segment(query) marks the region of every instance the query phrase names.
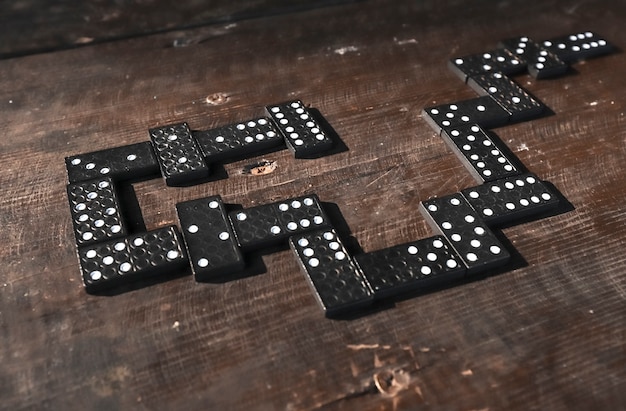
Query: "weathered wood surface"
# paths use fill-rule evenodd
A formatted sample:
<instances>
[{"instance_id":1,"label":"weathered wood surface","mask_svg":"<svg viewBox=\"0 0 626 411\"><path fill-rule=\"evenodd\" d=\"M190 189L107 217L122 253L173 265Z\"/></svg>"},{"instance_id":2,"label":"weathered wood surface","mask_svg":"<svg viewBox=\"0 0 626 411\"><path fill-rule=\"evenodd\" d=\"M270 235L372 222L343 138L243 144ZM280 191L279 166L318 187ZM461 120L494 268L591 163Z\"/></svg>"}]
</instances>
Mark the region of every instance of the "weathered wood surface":
<instances>
[{"instance_id":1,"label":"weathered wood surface","mask_svg":"<svg viewBox=\"0 0 626 411\"><path fill-rule=\"evenodd\" d=\"M243 19L256 18L305 10L348 2L356 0L275 0L219 1L188 0L175 2L161 0L139 1L100 1L80 2L60 0L14 0L0 3L0 58L13 57L81 46L100 42L111 41L175 30L187 29L209 24L236 22ZM172 46L185 45L178 39L174 39ZM200 42L204 38L194 38L186 41Z\"/></svg>"},{"instance_id":2,"label":"weathered wood surface","mask_svg":"<svg viewBox=\"0 0 626 411\"><path fill-rule=\"evenodd\" d=\"M0 61L0 160L0 216L4 244L0 251L0 409L178 409L337 410L352 409L527 410L618 409L626 403L625 302L626 176L625 55L621 52L575 65L571 74L556 79L536 81L525 75L515 78L552 109L555 115L495 130L530 170L553 183L575 207L573 211L503 230L518 254L512 270L428 294L404 298L369 314L349 320L325 320L293 258L287 250L263 256L265 273L221 284L198 284L188 275L108 297L86 295L80 283L65 190L64 156L146 140L148 127L186 119L193 128L207 128L258 115L265 104L298 97L322 111L349 149L317 160L294 160L286 150L265 155L279 165L269 176L251 176L239 172L254 159L224 165L228 177L189 188L166 188L160 179L134 185L149 229L175 222L175 202L218 193L228 202L251 205L310 192L335 205L365 252L431 235L416 207L421 200L454 192L474 184L469 174L419 115L424 106L472 97L473 92L445 68L449 57L486 50L504 38L525 33L537 40L586 29L597 31L622 48L625 42L626 3L593 1L573 5L566 1L453 2L380 0L90 46L78 49ZM182 37L207 39L187 47L171 48L172 41Z\"/></svg>"}]
</instances>

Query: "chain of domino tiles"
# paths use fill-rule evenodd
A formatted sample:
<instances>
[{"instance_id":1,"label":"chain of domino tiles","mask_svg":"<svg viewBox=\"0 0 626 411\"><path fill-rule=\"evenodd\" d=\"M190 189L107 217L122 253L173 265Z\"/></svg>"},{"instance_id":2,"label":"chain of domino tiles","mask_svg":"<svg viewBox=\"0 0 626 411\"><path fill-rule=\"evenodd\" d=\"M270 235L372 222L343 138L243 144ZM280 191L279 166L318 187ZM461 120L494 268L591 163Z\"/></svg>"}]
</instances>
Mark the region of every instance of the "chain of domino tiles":
<instances>
[{"instance_id":1,"label":"chain of domino tiles","mask_svg":"<svg viewBox=\"0 0 626 411\"><path fill-rule=\"evenodd\" d=\"M191 265L195 278L204 281L245 269L244 252L288 241L326 314L332 316L408 290L427 287L506 264L510 255L493 231L498 224L515 222L557 206L560 193L525 170L498 138L488 133L486 129L540 116L545 106L507 77L526 69L538 79L564 73L570 62L610 52L613 47L590 31L545 41L540 45L525 37L502 41L500 48L489 52L452 59L448 66L481 95L477 98L424 109L423 117L457 154L481 184L446 197L421 202L421 211L439 234L433 237L351 257L314 194L229 213L219 196L177 203L177 212L183 238L175 225L147 232L131 234L125 225L116 186L132 179L149 178L160 172L168 185L188 184L208 176L208 162L251 155L261 150L273 149L284 142L296 157L316 156L332 147L332 132L318 113L313 113L298 100L266 107L267 116L203 132L192 132L185 122L149 130L151 141L65 158L69 181L68 192L83 282L87 291L93 292Z\"/></svg>"}]
</instances>

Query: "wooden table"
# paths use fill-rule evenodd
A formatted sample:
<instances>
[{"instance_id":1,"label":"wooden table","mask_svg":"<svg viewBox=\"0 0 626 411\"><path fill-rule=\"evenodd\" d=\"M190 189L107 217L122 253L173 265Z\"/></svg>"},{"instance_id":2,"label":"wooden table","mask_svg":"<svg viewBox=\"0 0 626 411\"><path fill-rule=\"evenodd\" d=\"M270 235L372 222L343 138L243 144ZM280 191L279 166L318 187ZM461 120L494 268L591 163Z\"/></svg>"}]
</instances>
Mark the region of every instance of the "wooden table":
<instances>
[{"instance_id":1,"label":"wooden table","mask_svg":"<svg viewBox=\"0 0 626 411\"><path fill-rule=\"evenodd\" d=\"M375 0L331 5L327 1L295 11L282 2L250 3L253 14L234 10L200 13L177 14L155 6L144 19L111 6L115 29L102 24L108 14L91 15L82 26L63 14L55 33L38 20L29 31L6 30L0 63L1 189L0 214L4 244L0 252L0 408L68 410L152 409L217 410L383 409L492 410L615 410L626 406L626 252L626 99L626 56L621 52L575 64L567 75L540 81L523 74L514 78L548 106L554 114L494 130L529 170L554 184L572 205L571 211L503 229L516 255L506 270L419 295L406 295L351 319L326 320L289 249L261 256L264 267L258 274L219 283L196 283L187 272L111 296L88 295L81 283L65 189L64 156L148 140L149 127L186 120L195 129L206 129L260 115L267 104L298 98L318 109L336 130L346 148L319 159L297 160L286 150L226 164L213 181L191 187L170 188L157 178L133 185L148 229L176 223L175 203L219 193L226 202L250 206L313 192L336 206L355 241L366 252L432 235L418 209L419 201L452 193L476 184L469 173L421 117L421 108L476 96L445 65L449 58L493 49L499 40L524 34L538 40L585 30L597 31L619 47L626 45L626 2L508 1L411 1ZM276 162L276 170L260 177L241 172L262 158ZM19 9L21 22L45 12ZM171 18L153 19L156 12Z\"/></svg>"}]
</instances>

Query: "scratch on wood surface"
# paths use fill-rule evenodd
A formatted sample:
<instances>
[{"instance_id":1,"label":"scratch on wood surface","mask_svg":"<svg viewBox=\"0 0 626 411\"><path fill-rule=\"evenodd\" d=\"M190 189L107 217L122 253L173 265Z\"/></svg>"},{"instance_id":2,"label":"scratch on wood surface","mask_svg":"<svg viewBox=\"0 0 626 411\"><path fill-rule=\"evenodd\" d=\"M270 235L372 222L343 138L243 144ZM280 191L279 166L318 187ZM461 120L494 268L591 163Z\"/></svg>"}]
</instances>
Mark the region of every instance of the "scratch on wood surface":
<instances>
[{"instance_id":1,"label":"scratch on wood surface","mask_svg":"<svg viewBox=\"0 0 626 411\"><path fill-rule=\"evenodd\" d=\"M415 356L415 353L412 346L408 345L406 346L401 347L404 351L408 351L410 355L414 362L415 368L417 370L419 370L421 367Z\"/></svg>"},{"instance_id":2,"label":"scratch on wood surface","mask_svg":"<svg viewBox=\"0 0 626 411\"><path fill-rule=\"evenodd\" d=\"M372 380L357 389L352 390L346 393L343 393L334 398L330 399L328 401L315 403L312 409L321 409L326 408L334 404L342 403L343 401L352 399L375 393L377 389ZM288 410L292 410L299 409L301 408L294 404L288 404L286 408Z\"/></svg>"},{"instance_id":3,"label":"scratch on wood surface","mask_svg":"<svg viewBox=\"0 0 626 411\"><path fill-rule=\"evenodd\" d=\"M195 35L188 32L182 32L180 37L175 38L171 44L171 46L176 48L192 46L192 45L201 44L226 34L233 28L238 25L235 23L220 27L206 27Z\"/></svg>"},{"instance_id":4,"label":"scratch on wood surface","mask_svg":"<svg viewBox=\"0 0 626 411\"><path fill-rule=\"evenodd\" d=\"M456 186L458 183L458 179L454 176L450 176L441 184L438 186L443 187L447 187L450 185ZM435 195L431 195L429 198L429 199L437 196Z\"/></svg>"},{"instance_id":5,"label":"scratch on wood surface","mask_svg":"<svg viewBox=\"0 0 626 411\"><path fill-rule=\"evenodd\" d=\"M399 40L398 39L394 37L394 42L398 45L414 44L418 44L418 42L415 38L411 38L407 39Z\"/></svg>"},{"instance_id":6,"label":"scratch on wood surface","mask_svg":"<svg viewBox=\"0 0 626 411\"><path fill-rule=\"evenodd\" d=\"M351 373L353 377L357 377L359 375L360 371L357 365L351 359L350 363Z\"/></svg>"},{"instance_id":7,"label":"scratch on wood surface","mask_svg":"<svg viewBox=\"0 0 626 411\"><path fill-rule=\"evenodd\" d=\"M583 3L584 2L580 2L580 3L575 4L568 8L567 8L564 10L566 14L574 14Z\"/></svg>"},{"instance_id":8,"label":"scratch on wood surface","mask_svg":"<svg viewBox=\"0 0 626 411\"><path fill-rule=\"evenodd\" d=\"M609 277L609 283L613 286L615 290L619 295L622 299L626 298L626 292L623 287L620 280L619 281L617 277L615 278L611 277L610 279Z\"/></svg>"},{"instance_id":9,"label":"scratch on wood surface","mask_svg":"<svg viewBox=\"0 0 626 411\"><path fill-rule=\"evenodd\" d=\"M423 395L421 387L418 385L417 384L414 388L414 390L419 397L422 398L423 398Z\"/></svg>"},{"instance_id":10,"label":"scratch on wood surface","mask_svg":"<svg viewBox=\"0 0 626 411\"><path fill-rule=\"evenodd\" d=\"M79 37L73 42L76 44L86 44L90 43L94 41L94 38L90 37Z\"/></svg>"},{"instance_id":11,"label":"scratch on wood surface","mask_svg":"<svg viewBox=\"0 0 626 411\"><path fill-rule=\"evenodd\" d=\"M366 185L366 188L370 187L371 185L375 183L389 174L398 170L399 166L395 165L397 166L394 166L388 170L380 176L375 179Z\"/></svg>"},{"instance_id":12,"label":"scratch on wood surface","mask_svg":"<svg viewBox=\"0 0 626 411\"><path fill-rule=\"evenodd\" d=\"M391 346L390 345L370 344L349 344L348 343L347 348L354 350L374 349L378 349L379 348L387 350L391 348Z\"/></svg>"},{"instance_id":13,"label":"scratch on wood surface","mask_svg":"<svg viewBox=\"0 0 626 411\"><path fill-rule=\"evenodd\" d=\"M347 47L342 47L334 50L335 55L336 54L343 55L350 52L354 52L358 51L358 48L354 46L345 46Z\"/></svg>"},{"instance_id":14,"label":"scratch on wood surface","mask_svg":"<svg viewBox=\"0 0 626 411\"><path fill-rule=\"evenodd\" d=\"M314 404L313 409L321 409L349 400L368 395L374 395L379 394L381 397L393 400L393 409L397 409L398 404L397 400L400 398L402 393L408 389L413 388L420 399L423 398L422 389L418 386L413 384L410 372L402 367L391 369L380 369L357 385L349 388L344 392L333 398ZM287 410L299 409L298 405L291 403L286 406Z\"/></svg>"},{"instance_id":15,"label":"scratch on wood surface","mask_svg":"<svg viewBox=\"0 0 626 411\"><path fill-rule=\"evenodd\" d=\"M109 368L101 378L93 377L90 382L90 386L95 394L101 397L108 397L113 395L114 391L120 388L120 387L125 380L131 376L131 371L125 366L114 366L116 367Z\"/></svg>"}]
</instances>

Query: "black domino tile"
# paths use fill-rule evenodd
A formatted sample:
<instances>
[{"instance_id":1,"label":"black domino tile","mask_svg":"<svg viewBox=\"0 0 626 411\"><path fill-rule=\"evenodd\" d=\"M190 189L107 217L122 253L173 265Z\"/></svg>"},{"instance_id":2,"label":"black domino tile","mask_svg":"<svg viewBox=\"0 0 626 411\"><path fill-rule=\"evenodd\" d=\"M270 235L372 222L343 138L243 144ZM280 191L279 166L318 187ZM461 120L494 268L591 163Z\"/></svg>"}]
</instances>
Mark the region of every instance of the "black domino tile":
<instances>
[{"instance_id":1,"label":"black domino tile","mask_svg":"<svg viewBox=\"0 0 626 411\"><path fill-rule=\"evenodd\" d=\"M238 244L245 250L252 250L272 246L285 239L287 235L278 222L278 217L274 209L271 205L254 207L244 210L230 212L228 216L234 229Z\"/></svg>"},{"instance_id":2,"label":"black domino tile","mask_svg":"<svg viewBox=\"0 0 626 411\"><path fill-rule=\"evenodd\" d=\"M478 182L482 182L491 181L520 174L519 170L507 156L503 152L502 147L487 135L487 133L479 126L474 124L448 128L442 133L442 137L447 144L462 162Z\"/></svg>"},{"instance_id":3,"label":"black domino tile","mask_svg":"<svg viewBox=\"0 0 626 411\"><path fill-rule=\"evenodd\" d=\"M593 32L586 31L558 37L543 41L541 45L560 58L563 62L573 62L606 54L613 52L614 48L607 40Z\"/></svg>"},{"instance_id":4,"label":"black domino tile","mask_svg":"<svg viewBox=\"0 0 626 411\"><path fill-rule=\"evenodd\" d=\"M232 211L228 215L234 229L239 245L246 250L258 249L274 245L286 240L289 236L308 231L328 227L330 223L315 194L298 197L237 211Z\"/></svg>"},{"instance_id":5,"label":"black domino tile","mask_svg":"<svg viewBox=\"0 0 626 411\"><path fill-rule=\"evenodd\" d=\"M245 262L238 246L223 203L220 196L212 196L205 198L178 203L176 206L178 218L195 279L199 281L205 281L213 278L220 277L239 272L244 268Z\"/></svg>"},{"instance_id":6,"label":"black domino tile","mask_svg":"<svg viewBox=\"0 0 626 411\"><path fill-rule=\"evenodd\" d=\"M451 59L448 64L449 68L465 82L467 82L468 78L475 75L491 72L501 72L507 74L513 74L525 71L526 67L525 63L507 50L503 49L495 49L487 52L464 56Z\"/></svg>"},{"instance_id":7,"label":"black domino tile","mask_svg":"<svg viewBox=\"0 0 626 411\"><path fill-rule=\"evenodd\" d=\"M478 75L471 77L468 81L468 85L479 94L484 95L489 95L509 113L509 122L515 122L528 120L541 116L546 106L533 97L524 90L516 83L504 74L499 72L491 73Z\"/></svg>"},{"instance_id":8,"label":"black domino tile","mask_svg":"<svg viewBox=\"0 0 626 411\"><path fill-rule=\"evenodd\" d=\"M529 38L524 36L504 40L500 42L499 46L508 50L526 62L528 72L535 78L546 78L560 75L564 73L568 70L569 66L556 55L533 41Z\"/></svg>"},{"instance_id":9,"label":"black domino tile","mask_svg":"<svg viewBox=\"0 0 626 411\"><path fill-rule=\"evenodd\" d=\"M184 252L178 231L175 226L169 226L164 228L101 243L79 248L78 253L82 277L85 288L88 292L93 292L143 279L146 279L169 272L177 272L187 264L187 258Z\"/></svg>"},{"instance_id":10,"label":"black domino tile","mask_svg":"<svg viewBox=\"0 0 626 411\"><path fill-rule=\"evenodd\" d=\"M335 316L351 310L371 304L373 300L373 291L360 270L344 247L335 230L331 229L326 229L289 237L289 245L295 253L301 268L313 289L317 299L327 316Z\"/></svg>"},{"instance_id":11,"label":"black domino tile","mask_svg":"<svg viewBox=\"0 0 626 411\"><path fill-rule=\"evenodd\" d=\"M272 121L264 117L262 117L209 130L192 132L194 137L198 143L208 163L212 163L229 159L236 158L282 145L284 140L280 132L279 133Z\"/></svg>"},{"instance_id":12,"label":"black domino tile","mask_svg":"<svg viewBox=\"0 0 626 411\"><path fill-rule=\"evenodd\" d=\"M530 173L520 175L490 182L479 186L463 190L462 194L487 224L492 225L504 223L511 223L534 214L539 214L555 207L560 203L557 193L534 175Z\"/></svg>"},{"instance_id":13,"label":"black domino tile","mask_svg":"<svg viewBox=\"0 0 626 411\"><path fill-rule=\"evenodd\" d=\"M453 281L463 276L466 270L465 266L444 236L437 236L395 246L388 248L358 255L354 257L358 265L374 291L376 298L383 298L396 295L408 291L419 290Z\"/></svg>"},{"instance_id":14,"label":"black domino tile","mask_svg":"<svg viewBox=\"0 0 626 411\"><path fill-rule=\"evenodd\" d=\"M486 129L505 125L508 121L509 115L491 96L482 96L475 98L454 103L428 107L423 110L423 117L437 133L441 133L442 129L469 124L477 124Z\"/></svg>"},{"instance_id":15,"label":"black domino tile","mask_svg":"<svg viewBox=\"0 0 626 411\"><path fill-rule=\"evenodd\" d=\"M209 169L203 158L201 150L197 143L193 137L187 123L180 123L162 127L150 129L149 132L157 157L162 175L167 185L174 186L188 183L192 181L207 177L209 174Z\"/></svg>"},{"instance_id":16,"label":"black domino tile","mask_svg":"<svg viewBox=\"0 0 626 411\"><path fill-rule=\"evenodd\" d=\"M116 181L154 176L159 175L159 165L150 142L139 143L92 152L66 157L65 160L68 177L68 181L71 183L88 180L104 176L110 177Z\"/></svg>"},{"instance_id":17,"label":"black domino tile","mask_svg":"<svg viewBox=\"0 0 626 411\"><path fill-rule=\"evenodd\" d=\"M312 156L328 150L333 146L333 142L328 132L324 130L300 100L296 100L288 102L267 106L266 111L283 135L286 144L289 150L293 152L296 158L303 157Z\"/></svg>"},{"instance_id":18,"label":"black domino tile","mask_svg":"<svg viewBox=\"0 0 626 411\"><path fill-rule=\"evenodd\" d=\"M276 207L279 223L289 235L292 235L314 229L318 229L331 224L323 210L316 195L311 195L287 200L282 202L278 202Z\"/></svg>"},{"instance_id":19,"label":"black domino tile","mask_svg":"<svg viewBox=\"0 0 626 411\"><path fill-rule=\"evenodd\" d=\"M126 236L127 229L122 216L114 184L111 178L107 177L70 184L67 187L67 191L76 242L77 246L84 246L107 240Z\"/></svg>"},{"instance_id":20,"label":"black domino tile","mask_svg":"<svg viewBox=\"0 0 626 411\"><path fill-rule=\"evenodd\" d=\"M433 229L445 236L467 267L467 274L473 274L506 264L510 258L510 254L478 214L465 199L461 193L456 193L451 195L422 202L420 206L420 210Z\"/></svg>"}]
</instances>

